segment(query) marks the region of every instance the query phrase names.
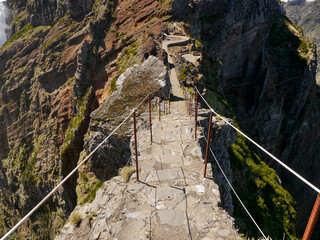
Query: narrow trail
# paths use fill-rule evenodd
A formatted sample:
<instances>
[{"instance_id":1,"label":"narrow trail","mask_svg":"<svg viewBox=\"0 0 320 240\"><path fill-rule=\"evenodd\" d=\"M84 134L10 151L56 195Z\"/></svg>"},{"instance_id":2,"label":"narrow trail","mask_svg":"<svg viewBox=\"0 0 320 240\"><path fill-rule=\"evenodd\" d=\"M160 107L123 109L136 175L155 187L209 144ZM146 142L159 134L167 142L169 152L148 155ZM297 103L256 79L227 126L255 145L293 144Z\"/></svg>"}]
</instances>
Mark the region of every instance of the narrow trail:
<instances>
[{"instance_id":1,"label":"narrow trail","mask_svg":"<svg viewBox=\"0 0 320 240\"><path fill-rule=\"evenodd\" d=\"M172 36L168 36L162 43L162 47L168 54L168 61L171 67L169 75L170 76L170 80L172 87L172 93L174 97L173 102L172 104L175 109L180 113L178 114L187 114L187 106L186 102L180 101L174 101L176 99L184 99L185 97L183 91L180 86L174 62L169 51L168 50L168 45L171 44L181 43L189 41L189 38L185 37Z\"/></svg>"},{"instance_id":2,"label":"narrow trail","mask_svg":"<svg viewBox=\"0 0 320 240\"><path fill-rule=\"evenodd\" d=\"M150 134L148 124L140 124L137 130L140 182L137 182L134 173L128 183L122 183L119 176L104 183L103 187L97 191L95 200L91 203L76 207L74 211L79 213L82 217L81 225L76 227L69 223L65 225L57 239L102 239L125 240L145 240L149 239L162 240L172 239L177 240L197 239L204 240L241 239L234 227L234 221L227 212L219 207L220 196L218 187L210 177L212 173L208 170L208 178L203 179L203 154L199 142L203 135L203 129L198 127L198 139L194 139L194 118L187 115L186 102L179 84L174 67L170 73L170 77L174 98L170 114L161 116L161 122L156 114L153 119L153 142L150 144ZM144 119L147 123L147 115Z\"/></svg>"}]
</instances>

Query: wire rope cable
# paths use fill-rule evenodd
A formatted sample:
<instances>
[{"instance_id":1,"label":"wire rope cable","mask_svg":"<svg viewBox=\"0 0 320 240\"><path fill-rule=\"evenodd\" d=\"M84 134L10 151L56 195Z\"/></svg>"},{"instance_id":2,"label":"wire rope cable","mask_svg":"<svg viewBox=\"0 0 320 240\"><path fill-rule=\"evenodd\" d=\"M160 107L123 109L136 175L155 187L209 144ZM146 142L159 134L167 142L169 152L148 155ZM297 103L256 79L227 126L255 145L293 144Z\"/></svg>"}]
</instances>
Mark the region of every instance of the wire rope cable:
<instances>
[{"instance_id":1,"label":"wire rope cable","mask_svg":"<svg viewBox=\"0 0 320 240\"><path fill-rule=\"evenodd\" d=\"M259 226L250 213L240 198L235 190L227 177L224 172L216 157L213 152L210 146L210 151L216 162L220 170L227 182L230 187L240 203L244 209L247 213L250 218L265 239L268 240L267 238Z\"/></svg>"},{"instance_id":2,"label":"wire rope cable","mask_svg":"<svg viewBox=\"0 0 320 240\"><path fill-rule=\"evenodd\" d=\"M220 170L227 182L233 192L244 209L248 215L259 231L266 240L268 240L267 238L257 223L248 210L245 206L241 199L238 195L237 193L230 182L228 178L224 172L214 153L213 152L212 148L210 146L210 151L218 166ZM204 138L206 142L208 142L205 136ZM199 121L200 126L202 127L201 123Z\"/></svg>"},{"instance_id":3,"label":"wire rope cable","mask_svg":"<svg viewBox=\"0 0 320 240\"><path fill-rule=\"evenodd\" d=\"M8 232L3 236L0 240L4 240L10 235L27 219L43 204L57 191L59 187L69 179L79 168L81 166L102 146L124 123L128 120L131 116L142 104L147 98L150 94L148 94L138 105L137 107L133 109L131 113L110 133L92 152L67 175L56 187L33 208L30 212L26 215Z\"/></svg>"},{"instance_id":4,"label":"wire rope cable","mask_svg":"<svg viewBox=\"0 0 320 240\"><path fill-rule=\"evenodd\" d=\"M205 103L214 114L220 118L226 123L242 135L252 143L269 156L298 178L306 184L311 188L317 192L320 193L320 189L315 186L295 171L280 160L269 152L268 151L253 140L240 130L237 128L214 110L207 102L199 91L197 87L196 88L196 89L198 93L201 97Z\"/></svg>"}]
</instances>

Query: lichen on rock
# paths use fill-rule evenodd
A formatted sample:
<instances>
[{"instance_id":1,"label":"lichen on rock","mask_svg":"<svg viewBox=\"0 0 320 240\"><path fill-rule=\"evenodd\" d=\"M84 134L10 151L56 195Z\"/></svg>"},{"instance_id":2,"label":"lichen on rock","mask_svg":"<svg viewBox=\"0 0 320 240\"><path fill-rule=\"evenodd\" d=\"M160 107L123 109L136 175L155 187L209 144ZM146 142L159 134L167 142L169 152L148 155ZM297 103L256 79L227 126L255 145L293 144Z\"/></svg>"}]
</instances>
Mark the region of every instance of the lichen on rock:
<instances>
[{"instance_id":1,"label":"lichen on rock","mask_svg":"<svg viewBox=\"0 0 320 240\"><path fill-rule=\"evenodd\" d=\"M117 90L112 93L100 107L91 113L89 129L85 139L84 148L87 155L97 147L127 116L131 114L133 110L149 94L152 99L161 87L165 94L168 94L170 90L170 83L166 67L161 60L153 56L149 56L140 66L136 65L127 69L117 80ZM131 156L130 141L132 134L132 121L131 117L122 127L112 135L106 143L101 146L97 152L92 155L87 166L82 169L80 176L84 175L89 176L90 182L97 181L93 179L98 179L101 181L105 181L118 174L118 170L126 164ZM145 111L146 101L137 111L138 115ZM84 194L80 190L79 195Z\"/></svg>"}]
</instances>

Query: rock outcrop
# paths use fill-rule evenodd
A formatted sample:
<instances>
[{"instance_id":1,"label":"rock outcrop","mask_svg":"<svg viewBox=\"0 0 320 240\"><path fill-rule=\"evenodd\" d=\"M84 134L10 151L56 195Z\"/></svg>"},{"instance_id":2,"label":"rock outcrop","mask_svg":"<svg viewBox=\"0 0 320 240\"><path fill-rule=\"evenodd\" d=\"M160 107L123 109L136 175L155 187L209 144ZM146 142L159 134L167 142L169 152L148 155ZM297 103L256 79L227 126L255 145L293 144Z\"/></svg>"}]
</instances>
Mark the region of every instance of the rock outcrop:
<instances>
[{"instance_id":1,"label":"rock outcrop","mask_svg":"<svg viewBox=\"0 0 320 240\"><path fill-rule=\"evenodd\" d=\"M45 0L37 1L9 0L11 1L7 1L7 5L11 12L8 16L7 20L11 25L11 33L14 33L23 28L26 24L30 24L34 27L40 26L53 25L62 17L68 13L73 19L82 20L92 9L93 4L94 0L80 0L82 1L69 0L63 1L55 0L43 1Z\"/></svg>"},{"instance_id":2,"label":"rock outcrop","mask_svg":"<svg viewBox=\"0 0 320 240\"><path fill-rule=\"evenodd\" d=\"M290 19L303 30L304 34L312 41L316 44L318 49L320 44L320 39L319 35L320 31L319 25L320 17L319 4L317 1L295 0L290 0L292 1L283 2L283 7L289 19ZM319 68L320 64L318 60L317 69L317 84L320 85L320 73Z\"/></svg>"},{"instance_id":3,"label":"rock outcrop","mask_svg":"<svg viewBox=\"0 0 320 240\"><path fill-rule=\"evenodd\" d=\"M222 114L235 117L241 128L276 156L312 181L315 185L319 185L319 180L316 172L320 169L311 167L319 160L318 151L308 150L308 154L297 152L306 136L310 139L318 139L317 127L319 124L310 125L306 113L315 108L312 102L317 102L317 88L315 79L316 69L316 52L314 44L305 38L300 29L284 16L282 10L277 1L258 1L254 2L242 1L238 2L212 1L207 0L189 4L178 1L173 2L173 13L180 19L189 24L188 30L193 37L202 42L204 55L201 63L206 86L220 96L214 104L223 110ZM304 227L316 195L314 192L306 207L305 197L310 193L307 185L302 192L299 181L285 171L277 167L284 184L293 195L297 203L300 230ZM277 166L267 158L263 157L272 167ZM303 158L308 160L308 164L302 162ZM317 111L313 114L318 115Z\"/></svg>"},{"instance_id":4,"label":"rock outcrop","mask_svg":"<svg viewBox=\"0 0 320 240\"><path fill-rule=\"evenodd\" d=\"M0 114L1 136L0 154L1 158L0 201L1 216L6 216L6 220L0 217L0 235L2 235L29 211L51 189L76 166L83 148L83 139L88 127L90 113L110 95L113 82L128 68L139 62L142 58L140 45L147 34L145 30L147 28L154 33L155 40L158 45L163 25L161 18L167 14L168 4L162 5L163 9L158 8L159 2L148 0L134 4L134 11L125 11L132 4L123 0L118 6L117 12L113 1L73 1L24 1L14 0L6 2L11 12L11 18L6 19L12 24L11 38L0 48ZM18 230L13 237L49 239L55 235L79 200L76 195L78 174L75 174L52 199L29 220L28 227ZM91 191L86 201L92 201L101 182L95 180L96 188ZM132 14L142 17L133 21ZM115 124L121 117L115 116Z\"/></svg>"},{"instance_id":5,"label":"rock outcrop","mask_svg":"<svg viewBox=\"0 0 320 240\"><path fill-rule=\"evenodd\" d=\"M150 56L140 66L136 65L127 69L118 79L116 83L117 88L100 107L90 114L90 124L84 146L87 155L94 149L107 137L120 122L124 120L141 101L149 94L153 97L157 93L159 88L162 88L164 94L168 94L171 86L168 76L167 70L162 61L155 57ZM117 174L119 169L127 162L130 155L130 140L132 133L132 126L127 124L125 128L114 136L91 157L89 169L97 178L104 181Z\"/></svg>"},{"instance_id":6,"label":"rock outcrop","mask_svg":"<svg viewBox=\"0 0 320 240\"><path fill-rule=\"evenodd\" d=\"M195 84L202 89L204 83L214 104L218 104L224 115L234 118L242 128L276 155L304 171L317 183L316 177L318 150L314 142L318 142L318 90L313 81L315 70L315 50L292 23L283 17L277 1L214 1L210 0L194 1L171 0L113 1L72 0L64 1L34 1L8 0L7 4L11 12L11 38L0 48L0 235L4 234L38 202L90 152L100 141L106 137L149 92L156 93L156 88L165 87L163 81L167 76L164 65L169 57L160 47L165 32L173 31L181 34L185 31L198 40L185 39L190 43L188 47L182 46L184 51L178 63L179 77L189 85ZM131 124L114 137L76 174L29 220L27 225L16 232L13 238L52 239L76 205L92 202L104 181L110 179L126 161L130 152ZM288 218L289 225L294 219L294 210L290 195L281 190L281 195L289 199L288 208L280 207L278 212ZM247 150L245 160L255 159L261 168L272 172L272 185L276 183L277 175L266 167L253 151ZM242 172L233 171L233 182L244 181L243 172L252 170L245 167L249 164L236 160L231 160L231 168L238 161L246 169ZM294 236L294 224L280 228L268 223L277 232L287 229ZM284 184L295 194L298 189L289 185L285 175L281 171ZM304 139L309 146L307 152L296 153L293 149L305 148ZM216 151L222 153L222 159L227 158L226 151L217 147ZM302 164L304 154L310 161L310 165ZM304 195L297 196L299 210ZM134 65L148 57L141 67ZM246 148L243 144L238 144L239 149ZM121 144L120 152L115 146ZM246 182L242 187L252 186ZM184 23L172 21L182 19ZM258 175L259 183L263 177Z\"/></svg>"},{"instance_id":7,"label":"rock outcrop","mask_svg":"<svg viewBox=\"0 0 320 240\"><path fill-rule=\"evenodd\" d=\"M74 92L74 96L75 94L77 100L80 100L84 95L87 89L90 85L89 83L91 79L90 78L91 76L87 72L87 65L89 50L90 46L87 40L85 40L82 44L82 45L77 54L77 67L74 78L75 78Z\"/></svg>"},{"instance_id":8,"label":"rock outcrop","mask_svg":"<svg viewBox=\"0 0 320 240\"><path fill-rule=\"evenodd\" d=\"M232 144L236 142L237 138L237 134L235 130L222 121L214 121L212 138L214 143L212 147L212 151L213 151L222 169L224 169L226 175L230 182L234 181L233 180L233 176L228 150ZM234 208L232 200L231 190L222 173L218 166L215 162L215 160L212 160L212 175L214 180L219 186L220 193L223 206L228 212L232 217L234 213ZM228 121L232 122L228 118Z\"/></svg>"}]
</instances>

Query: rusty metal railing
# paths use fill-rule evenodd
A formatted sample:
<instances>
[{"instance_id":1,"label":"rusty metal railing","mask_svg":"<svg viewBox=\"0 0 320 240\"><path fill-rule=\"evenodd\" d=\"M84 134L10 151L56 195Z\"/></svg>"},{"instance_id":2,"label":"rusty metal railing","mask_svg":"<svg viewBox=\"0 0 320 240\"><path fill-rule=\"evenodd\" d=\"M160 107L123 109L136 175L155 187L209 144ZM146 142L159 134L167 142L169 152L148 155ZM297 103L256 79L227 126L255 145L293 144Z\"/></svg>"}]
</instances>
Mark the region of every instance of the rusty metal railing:
<instances>
[{"instance_id":1,"label":"rusty metal railing","mask_svg":"<svg viewBox=\"0 0 320 240\"><path fill-rule=\"evenodd\" d=\"M3 236L2 235L1 240L5 240L6 239L23 223L41 206L67 181L87 160L110 138L124 123L128 121L128 120L133 114L134 130L135 149L136 161L136 173L137 181L139 181L138 157L137 150L137 146L136 125L136 111L144 102L148 97L149 99L149 115L150 123L151 143L152 141L152 133L151 112L151 104L150 95L149 93L129 115L106 137L94 150L69 173L51 192L45 197L27 214L8 232Z\"/></svg>"},{"instance_id":2,"label":"rusty metal railing","mask_svg":"<svg viewBox=\"0 0 320 240\"><path fill-rule=\"evenodd\" d=\"M320 213L320 194L318 194L316 198L316 200L313 208L307 225L303 236L302 240L310 240L315 227Z\"/></svg>"}]
</instances>

